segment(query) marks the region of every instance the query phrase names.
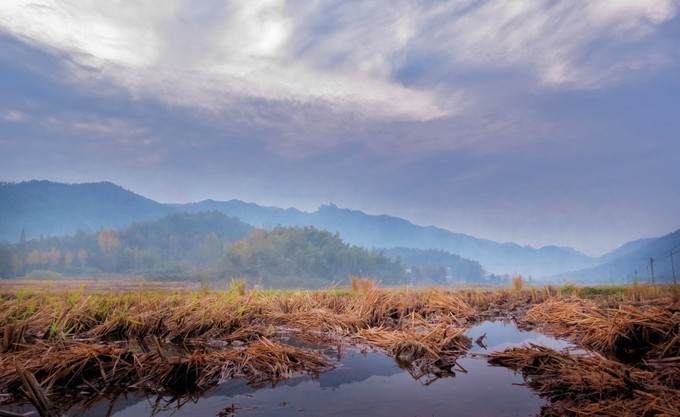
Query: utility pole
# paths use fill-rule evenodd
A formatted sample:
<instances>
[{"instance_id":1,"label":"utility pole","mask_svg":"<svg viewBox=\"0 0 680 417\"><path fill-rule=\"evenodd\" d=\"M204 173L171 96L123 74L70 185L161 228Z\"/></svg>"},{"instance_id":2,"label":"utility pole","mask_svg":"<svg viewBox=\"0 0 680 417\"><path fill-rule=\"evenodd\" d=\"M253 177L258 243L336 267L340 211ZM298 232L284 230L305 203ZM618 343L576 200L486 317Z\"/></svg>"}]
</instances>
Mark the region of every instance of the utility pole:
<instances>
[{"instance_id":1,"label":"utility pole","mask_svg":"<svg viewBox=\"0 0 680 417\"><path fill-rule=\"evenodd\" d=\"M677 285L676 276L674 265L673 255L673 251L671 249L670 254L671 264L672 268L673 280L674 285Z\"/></svg>"},{"instance_id":2,"label":"utility pole","mask_svg":"<svg viewBox=\"0 0 680 417\"><path fill-rule=\"evenodd\" d=\"M653 258L650 257L650 265L651 273L652 285L655 285L654 269L653 266L654 261Z\"/></svg>"}]
</instances>

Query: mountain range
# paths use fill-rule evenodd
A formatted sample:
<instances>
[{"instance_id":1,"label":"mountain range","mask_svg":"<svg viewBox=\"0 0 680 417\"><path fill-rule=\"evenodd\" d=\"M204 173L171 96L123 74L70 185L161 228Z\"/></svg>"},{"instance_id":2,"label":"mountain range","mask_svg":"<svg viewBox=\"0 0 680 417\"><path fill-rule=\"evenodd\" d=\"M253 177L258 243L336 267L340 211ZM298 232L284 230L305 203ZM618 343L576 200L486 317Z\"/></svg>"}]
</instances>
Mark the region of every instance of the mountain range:
<instances>
[{"instance_id":1,"label":"mountain range","mask_svg":"<svg viewBox=\"0 0 680 417\"><path fill-rule=\"evenodd\" d=\"M310 225L339 234L346 242L369 248L384 248L403 247L419 249L439 249L467 258L477 260L489 271L495 273L520 273L537 277L549 276L563 271L579 269L591 265L594 259L570 248L549 246L537 249L529 246L521 246L515 243L500 243L432 226L420 226L403 219L386 215L371 215L355 210L340 208L332 204L319 207L317 211L309 213L294 209L284 209L273 207L265 207L236 200L222 202L207 200L202 202L173 206L177 209L192 213L213 210L238 218L257 227L265 227L273 225L299 226Z\"/></svg>"},{"instance_id":2,"label":"mountain range","mask_svg":"<svg viewBox=\"0 0 680 417\"><path fill-rule=\"evenodd\" d=\"M624 280L628 282L640 282L651 283L652 281L670 283L680 275L680 269L675 270L676 266L680 266L680 229L665 236L653 239L642 239L627 243L618 249L600 258L602 263L593 267L566 273L558 274L556 278L563 280L572 280L580 282L620 282Z\"/></svg>"},{"instance_id":3,"label":"mountain range","mask_svg":"<svg viewBox=\"0 0 680 417\"><path fill-rule=\"evenodd\" d=\"M172 212L172 208L141 196L109 182L76 184L68 184L45 181L30 181L18 183L0 183L0 242L16 242L22 238L31 239L42 237L74 234L77 230L95 231L101 228L117 228L139 221L155 219Z\"/></svg>"},{"instance_id":4,"label":"mountain range","mask_svg":"<svg viewBox=\"0 0 680 417\"><path fill-rule=\"evenodd\" d=\"M622 279L634 272L636 262L644 266L642 261L664 251L668 252L676 243L680 246L680 231L661 238L633 241L599 258L593 258L567 247L549 246L538 248L510 243L501 243L431 226L419 226L401 218L385 215L373 215L336 206L332 204L322 206L312 213L292 208L267 207L238 200L220 201L209 200L186 204L161 204L108 182L83 184L67 184L44 181L29 181L18 183L0 183L0 241L15 242L24 239L70 234L79 230L94 231L104 228L117 228L136 222L159 218L171 213L193 213L217 211L257 227L270 228L277 225L288 226L311 226L339 234L344 241L354 245L385 250L398 247L426 250L439 250L478 261L489 272L497 274L518 273L537 278L551 277L587 281ZM666 275L666 268L658 264L659 274Z\"/></svg>"}]
</instances>

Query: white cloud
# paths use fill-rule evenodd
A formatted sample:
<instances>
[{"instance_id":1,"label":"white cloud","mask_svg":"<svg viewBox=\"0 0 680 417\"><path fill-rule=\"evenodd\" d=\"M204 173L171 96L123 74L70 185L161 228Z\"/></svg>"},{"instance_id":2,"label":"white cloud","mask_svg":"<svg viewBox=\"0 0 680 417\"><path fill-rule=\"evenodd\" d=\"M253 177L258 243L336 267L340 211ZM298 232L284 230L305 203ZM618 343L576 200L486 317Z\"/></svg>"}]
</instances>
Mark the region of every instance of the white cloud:
<instances>
[{"instance_id":1,"label":"white cloud","mask_svg":"<svg viewBox=\"0 0 680 417\"><path fill-rule=\"evenodd\" d=\"M117 1L102 2L94 0L8 0L3 2L3 12L0 16L0 25L9 32L25 40L50 47L58 51L73 54L79 61L95 66L115 64L133 67L143 67L153 65L159 58L165 46L164 41L157 29L168 17L169 8L164 9L155 6L156 2L145 0L132 3Z\"/></svg>"},{"instance_id":2,"label":"white cloud","mask_svg":"<svg viewBox=\"0 0 680 417\"><path fill-rule=\"evenodd\" d=\"M22 39L69 54L78 63L95 68L99 72L75 70L79 76L106 75L138 95L151 94L173 104L203 107L216 111L230 110L244 98L262 98L266 100L293 100L302 103L314 103L317 99L334 109L360 111L368 118L400 118L425 120L442 116L452 110L440 108L434 93L406 88L386 76L376 76L361 68L347 72L318 67L312 60L292 58L290 40L294 30L293 18L288 15L285 0L271 0L256 2L244 0L230 2L222 13L197 19L180 15L189 5L178 1L160 3L155 2L111 3L48 0L33 2L16 0L8 4L0 24L5 30ZM189 43L177 42L185 35L191 39ZM194 35L196 31L205 32L206 36Z\"/></svg>"},{"instance_id":3,"label":"white cloud","mask_svg":"<svg viewBox=\"0 0 680 417\"><path fill-rule=\"evenodd\" d=\"M470 85L459 83L455 77L461 70L473 71L479 68L522 70L535 76L536 86L594 88L618 81L623 75L662 64L663 51L642 51L598 58L586 58L594 42L614 47L631 44L654 34L658 26L674 17L679 3L673 0L620 0L607 2L531 0L509 2L504 0L436 2L432 5L406 1L321 3L317 2L289 3L284 0L209 2L139 0L134 2L83 0L5 0L0 18L0 29L29 42L69 56L78 65L71 67L79 83L95 82L103 76L140 97L154 97L172 105L203 108L216 113L257 113L251 100L284 103L284 112L293 104L314 107L367 120L429 120L460 114L475 96ZM436 62L438 73L451 74L450 78L404 85L396 75L403 66L417 64L428 70L428 62L414 62L429 51L443 58Z\"/></svg>"},{"instance_id":4,"label":"white cloud","mask_svg":"<svg viewBox=\"0 0 680 417\"><path fill-rule=\"evenodd\" d=\"M144 145L150 144L149 140L150 132L148 128L139 126L132 122L127 120L116 118L94 118L85 114L63 113L58 118L54 117L48 117L39 122L48 129L53 130L74 132L74 136L85 137L92 141L102 140L109 141L114 141L120 144L125 144L136 143Z\"/></svg>"},{"instance_id":5,"label":"white cloud","mask_svg":"<svg viewBox=\"0 0 680 417\"><path fill-rule=\"evenodd\" d=\"M626 44L633 45L642 38L653 33L659 25L674 18L679 3L674 0L662 0L651 2L644 0L628 0L597 2L586 0L565 1L535 0L516 1L490 0L477 3L462 11L456 6L437 15L424 15L426 23L441 18L441 14L449 16L447 25L443 24L436 30L434 44L448 49L455 62L465 65L481 67L485 66L525 68L534 72L542 84L553 85L570 84L578 88L597 88L604 84L619 81L611 76L621 68L631 68L626 61L633 60L639 65L641 60L648 59L651 65L659 63L656 55L644 49L634 56L627 54L615 55L607 62L599 62L594 66L588 62L584 62L582 56L591 52L594 43L603 42L613 51Z\"/></svg>"},{"instance_id":6,"label":"white cloud","mask_svg":"<svg viewBox=\"0 0 680 417\"><path fill-rule=\"evenodd\" d=\"M9 109L11 110L6 110L2 115L2 120L9 122L17 123L25 121L29 118L28 117L25 113L17 110L13 110Z\"/></svg>"}]
</instances>

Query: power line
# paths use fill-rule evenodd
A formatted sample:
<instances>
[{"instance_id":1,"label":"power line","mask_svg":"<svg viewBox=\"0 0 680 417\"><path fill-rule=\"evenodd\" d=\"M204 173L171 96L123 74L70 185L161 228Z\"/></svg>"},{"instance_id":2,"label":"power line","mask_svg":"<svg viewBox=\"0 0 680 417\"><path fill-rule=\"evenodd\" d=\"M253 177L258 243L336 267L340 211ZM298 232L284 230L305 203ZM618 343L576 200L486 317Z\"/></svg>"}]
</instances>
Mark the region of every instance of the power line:
<instances>
[{"instance_id":1,"label":"power line","mask_svg":"<svg viewBox=\"0 0 680 417\"><path fill-rule=\"evenodd\" d=\"M677 254L680 253L680 250L673 252L675 251L671 250L667 252L664 252L661 254L654 257L656 260L660 260L665 259L673 255L673 254Z\"/></svg>"},{"instance_id":2,"label":"power line","mask_svg":"<svg viewBox=\"0 0 680 417\"><path fill-rule=\"evenodd\" d=\"M601 265L608 264L620 264L629 263L632 261L636 261L649 260L646 256L645 258L625 259L614 261L589 260L585 261L569 261L537 262L529 262L507 263L483 263L484 266L512 266L535 265L580 265L588 263Z\"/></svg>"},{"instance_id":3,"label":"power line","mask_svg":"<svg viewBox=\"0 0 680 417\"><path fill-rule=\"evenodd\" d=\"M658 255L654 257L650 257L648 261L646 260L643 266L647 272L648 278L650 278L653 285L655 282L654 267L653 265L655 261L657 262L663 260L667 258L671 258L671 268L673 273L674 283L676 283L675 268L673 261L673 255L680 253L680 250L676 251L676 249L680 249L680 244L674 246L669 249L665 250ZM635 271L637 272L637 268Z\"/></svg>"}]
</instances>

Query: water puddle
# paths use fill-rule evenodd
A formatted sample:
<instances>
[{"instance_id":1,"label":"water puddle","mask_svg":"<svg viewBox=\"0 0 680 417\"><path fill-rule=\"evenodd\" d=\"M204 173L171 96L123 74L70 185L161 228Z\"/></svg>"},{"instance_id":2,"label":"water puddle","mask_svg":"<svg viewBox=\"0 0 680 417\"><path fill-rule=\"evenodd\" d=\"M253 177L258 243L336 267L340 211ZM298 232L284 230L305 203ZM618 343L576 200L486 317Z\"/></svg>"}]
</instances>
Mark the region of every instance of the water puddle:
<instances>
[{"instance_id":1,"label":"water puddle","mask_svg":"<svg viewBox=\"0 0 680 417\"><path fill-rule=\"evenodd\" d=\"M221 417L240 416L323 416L328 417L353 415L426 417L439 416L477 417L490 415L515 416L536 416L546 403L523 384L522 376L504 368L490 366L480 354L503 350L530 342L557 350L573 348L571 344L531 331L521 331L512 322L490 321L471 328L467 334L474 341L484 334L480 344L473 343L470 353L457 361L466 372L457 372L452 376L431 381L415 380L406 370L399 368L393 359L381 352L364 352L354 349L345 349L338 368L321 374L315 378L304 376L282 381L273 386L253 387L241 380L228 381L194 399L179 399L149 397L129 393L113 399L102 399L86 407L78 406L68 411L69 416L91 417L96 416L126 417L213 416ZM26 412L25 407L3 408L15 412ZM326 355L333 356L332 350L325 350Z\"/></svg>"},{"instance_id":2,"label":"water puddle","mask_svg":"<svg viewBox=\"0 0 680 417\"><path fill-rule=\"evenodd\" d=\"M552 349L557 351L566 350L575 353L586 353L576 348L572 343L554 338L535 331L520 330L513 322L506 320L498 320L496 321L486 321L480 324L470 328L466 334L475 342L481 337L484 336L479 343L473 343L471 351L471 354L503 351L510 348L517 347L530 343Z\"/></svg>"}]
</instances>

